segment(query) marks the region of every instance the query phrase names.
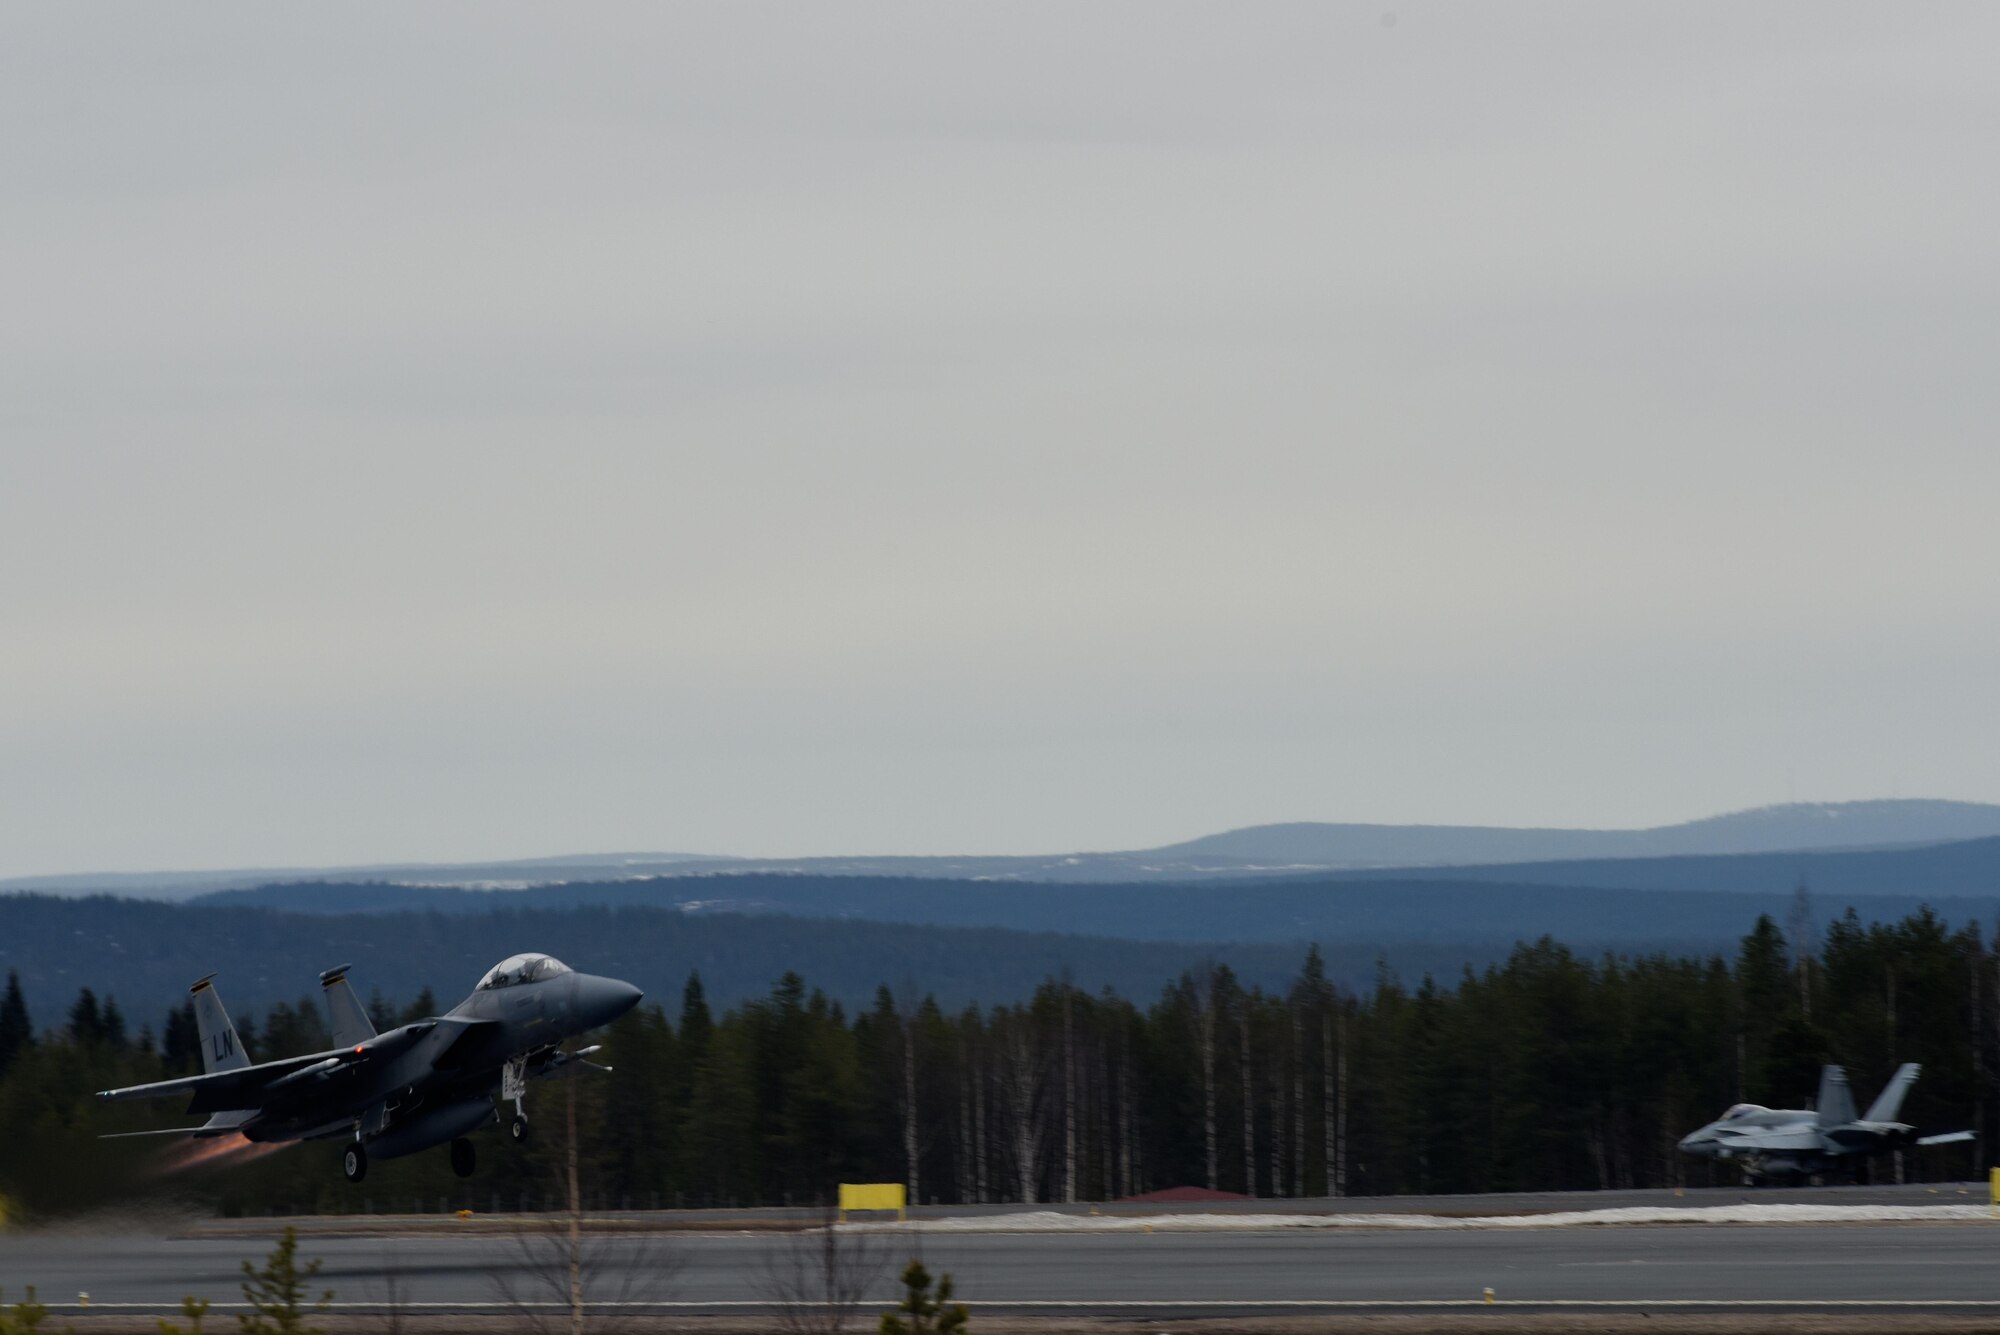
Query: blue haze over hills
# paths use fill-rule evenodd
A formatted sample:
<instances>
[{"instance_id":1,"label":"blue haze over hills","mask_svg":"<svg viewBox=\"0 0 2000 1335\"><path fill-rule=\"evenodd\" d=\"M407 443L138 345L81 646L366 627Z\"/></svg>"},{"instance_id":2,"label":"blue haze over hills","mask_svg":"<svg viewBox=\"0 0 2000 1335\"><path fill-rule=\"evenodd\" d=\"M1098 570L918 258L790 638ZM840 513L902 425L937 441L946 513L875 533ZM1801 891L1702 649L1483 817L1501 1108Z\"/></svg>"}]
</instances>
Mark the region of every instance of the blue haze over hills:
<instances>
[{"instance_id":1,"label":"blue haze over hills","mask_svg":"<svg viewBox=\"0 0 2000 1335\"><path fill-rule=\"evenodd\" d=\"M1295 971L1307 941L1321 945L1335 979L1364 988L1385 968L1409 982L1501 960L1518 942L1551 936L1581 953L1730 954L1761 912L1786 923L1796 887L1805 884L1818 925L1852 908L1865 921L1897 920L1927 901L1952 925L2000 917L2000 807L1901 801L1771 809L1650 831L1502 831L1457 827L1276 826L1236 831L1164 850L1042 859L684 859L661 865L640 854L424 868L380 868L337 879L298 873L220 891L191 876L151 885L153 899L50 893L0 894L0 970L19 969L42 1024L83 985L119 996L135 1019L154 1021L197 974L223 969L229 995L254 1008L301 996L321 968L354 961L358 978L400 1000L424 985L452 998L494 959L527 947L566 952L635 981L670 1006L687 971L698 967L721 1003L757 994L788 969L850 1004L862 1004L877 985L914 986L950 1005L1017 1000L1056 972L1143 998L1206 957L1228 962L1251 982L1278 987ZM1430 866L1351 866L1446 850L1461 857L1496 850L1592 850L1592 855ZM1068 867L1072 879L1028 876L1030 865ZM1670 850L1663 856L1610 856L1605 848ZM960 875L913 874L944 863Z\"/></svg>"},{"instance_id":2,"label":"blue haze over hills","mask_svg":"<svg viewBox=\"0 0 2000 1335\"><path fill-rule=\"evenodd\" d=\"M1280 990L1297 973L1308 939L1321 944L1330 976L1351 989L1368 988L1383 969L1413 985L1427 974L1448 979L1504 958L1518 943L1550 935L1579 954L1731 955L1760 912L1784 919L1790 896L1412 883L1336 886L1313 905L1309 886L1126 887L1208 897L1260 912L1267 923L1294 914L1280 941L1200 939L1216 918L1149 914L1145 925L1167 939L1137 940L1091 933L1093 907L1071 932L682 910L670 907L526 904L453 913L408 910L308 914L266 907L0 894L0 973L18 969L37 1025L57 1025L81 986L116 997L132 1024L157 1024L194 978L214 970L231 1007L258 1010L278 1001L314 1000L318 970L353 962L356 986L405 1002L426 986L448 1005L497 958L534 948L632 980L671 1011L689 970L699 969L714 1001L727 1005L764 992L789 970L851 1007L865 1004L879 985L931 994L948 1007L1022 1000L1043 980L1067 972L1080 986L1149 999L1181 973L1210 959L1230 965L1249 983ZM1918 907L1912 898L1851 900L1863 920L1896 920ZM1991 916L1994 900L1937 900L1936 911L1952 925ZM1820 922L1847 907L1819 901ZM1008 887L1061 894L1070 887Z\"/></svg>"},{"instance_id":3,"label":"blue haze over hills","mask_svg":"<svg viewBox=\"0 0 2000 1335\"><path fill-rule=\"evenodd\" d=\"M2000 805L1921 799L1889 799L1856 802L1791 804L1752 809L1666 826L1633 830L1589 830L1481 827L1347 825L1310 822L1258 826L1209 836L1155 850L1155 854L1194 857L1232 857L1328 867L1446 865L1735 854L1940 843L2000 835Z\"/></svg>"}]
</instances>

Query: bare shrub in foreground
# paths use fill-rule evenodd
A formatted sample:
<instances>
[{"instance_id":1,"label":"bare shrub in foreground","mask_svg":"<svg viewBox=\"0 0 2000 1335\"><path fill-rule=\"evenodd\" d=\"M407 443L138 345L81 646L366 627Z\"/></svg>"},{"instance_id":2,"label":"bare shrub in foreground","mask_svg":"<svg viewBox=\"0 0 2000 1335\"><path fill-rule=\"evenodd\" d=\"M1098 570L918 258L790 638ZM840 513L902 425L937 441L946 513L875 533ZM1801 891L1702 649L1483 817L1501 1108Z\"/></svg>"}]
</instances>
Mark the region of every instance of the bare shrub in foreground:
<instances>
[{"instance_id":1,"label":"bare shrub in foreground","mask_svg":"<svg viewBox=\"0 0 2000 1335\"><path fill-rule=\"evenodd\" d=\"M842 1335L869 1289L887 1268L889 1254L888 1240L883 1234L848 1230L839 1226L837 1211L828 1209L816 1227L774 1237L765 1258L761 1289L774 1308L779 1327L789 1335Z\"/></svg>"},{"instance_id":2,"label":"bare shrub in foreground","mask_svg":"<svg viewBox=\"0 0 2000 1335\"><path fill-rule=\"evenodd\" d=\"M594 1329L607 1332L635 1327L649 1305L666 1300L681 1266L666 1242L658 1235L614 1236L586 1231L580 1186L576 1072L562 1076L564 1111L558 1167L566 1198L566 1210L542 1220L523 1220L506 1249L507 1256L488 1277L494 1293L516 1319L520 1327L544 1335L584 1335L587 1317Z\"/></svg>"}]
</instances>

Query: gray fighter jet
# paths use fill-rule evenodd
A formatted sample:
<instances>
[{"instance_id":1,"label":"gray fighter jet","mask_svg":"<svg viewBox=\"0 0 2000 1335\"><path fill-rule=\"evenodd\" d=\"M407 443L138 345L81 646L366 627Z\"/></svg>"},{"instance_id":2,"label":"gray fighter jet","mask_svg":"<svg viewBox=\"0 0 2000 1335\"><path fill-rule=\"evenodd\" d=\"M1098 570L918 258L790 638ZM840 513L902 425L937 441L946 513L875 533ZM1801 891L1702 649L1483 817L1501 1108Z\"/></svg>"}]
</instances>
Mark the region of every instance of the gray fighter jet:
<instances>
[{"instance_id":1,"label":"gray fighter jet","mask_svg":"<svg viewBox=\"0 0 2000 1335\"><path fill-rule=\"evenodd\" d=\"M1971 1130L1916 1138L1912 1126L1895 1121L1903 1100L1921 1072L1917 1062L1902 1064L1864 1115L1856 1116L1854 1097L1842 1066L1825 1065L1815 1108L1803 1110L1776 1110L1753 1104L1736 1104L1719 1119L1683 1137L1679 1147L1689 1155L1734 1163L1749 1177L1761 1179L1804 1179L1822 1173L1855 1169L1868 1155L1912 1145L1932 1145L1973 1140Z\"/></svg>"},{"instance_id":2,"label":"gray fighter jet","mask_svg":"<svg viewBox=\"0 0 2000 1335\"><path fill-rule=\"evenodd\" d=\"M187 1114L210 1114L201 1126L126 1134L213 1137L241 1135L256 1143L345 1137L343 1172L352 1183L362 1180L371 1156L387 1160L449 1142L452 1167L461 1178L474 1172L475 1150L467 1134L499 1117L494 1096L513 1101L512 1139L525 1142L529 1127L522 1104L528 1081L576 1066L593 1067L584 1057L597 1048L564 1053L561 1042L608 1024L639 1002L641 990L619 980L580 974L546 954L520 954L489 969L470 996L446 1014L378 1034L346 979L347 965L320 975L332 1018L333 1049L252 1065L208 976L191 987L205 1067L202 1075L100 1092L105 1101L191 1096Z\"/></svg>"}]
</instances>

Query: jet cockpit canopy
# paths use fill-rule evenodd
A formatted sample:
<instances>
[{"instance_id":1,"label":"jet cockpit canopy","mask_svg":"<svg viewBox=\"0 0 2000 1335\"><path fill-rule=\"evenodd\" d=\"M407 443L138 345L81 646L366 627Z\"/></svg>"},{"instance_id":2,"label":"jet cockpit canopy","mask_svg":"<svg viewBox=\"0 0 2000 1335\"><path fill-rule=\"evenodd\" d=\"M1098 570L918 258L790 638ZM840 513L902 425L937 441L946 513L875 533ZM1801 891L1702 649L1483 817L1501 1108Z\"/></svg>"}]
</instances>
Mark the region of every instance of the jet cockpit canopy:
<instances>
[{"instance_id":1,"label":"jet cockpit canopy","mask_svg":"<svg viewBox=\"0 0 2000 1335\"><path fill-rule=\"evenodd\" d=\"M490 969L477 984L477 990L490 990L522 983L537 982L572 972L570 968L552 956L533 953L524 953L511 956Z\"/></svg>"},{"instance_id":2,"label":"jet cockpit canopy","mask_svg":"<svg viewBox=\"0 0 2000 1335\"><path fill-rule=\"evenodd\" d=\"M1734 1105L1725 1112L1720 1120L1729 1121L1756 1114L1765 1113L1770 1110L1763 1106L1750 1103L1740 1103Z\"/></svg>"}]
</instances>

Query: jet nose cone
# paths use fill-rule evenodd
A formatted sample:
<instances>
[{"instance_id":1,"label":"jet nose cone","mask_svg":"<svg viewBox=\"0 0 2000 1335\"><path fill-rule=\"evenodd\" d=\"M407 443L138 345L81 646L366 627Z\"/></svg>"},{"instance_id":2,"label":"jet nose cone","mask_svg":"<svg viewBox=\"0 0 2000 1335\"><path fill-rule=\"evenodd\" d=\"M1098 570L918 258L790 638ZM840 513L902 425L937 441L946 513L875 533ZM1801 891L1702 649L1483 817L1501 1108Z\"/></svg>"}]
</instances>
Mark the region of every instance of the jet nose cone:
<instances>
[{"instance_id":1,"label":"jet nose cone","mask_svg":"<svg viewBox=\"0 0 2000 1335\"><path fill-rule=\"evenodd\" d=\"M637 1005L644 995L641 990L621 980L591 976L579 979L577 1002L579 1015L587 1028L596 1028L610 1023Z\"/></svg>"}]
</instances>

